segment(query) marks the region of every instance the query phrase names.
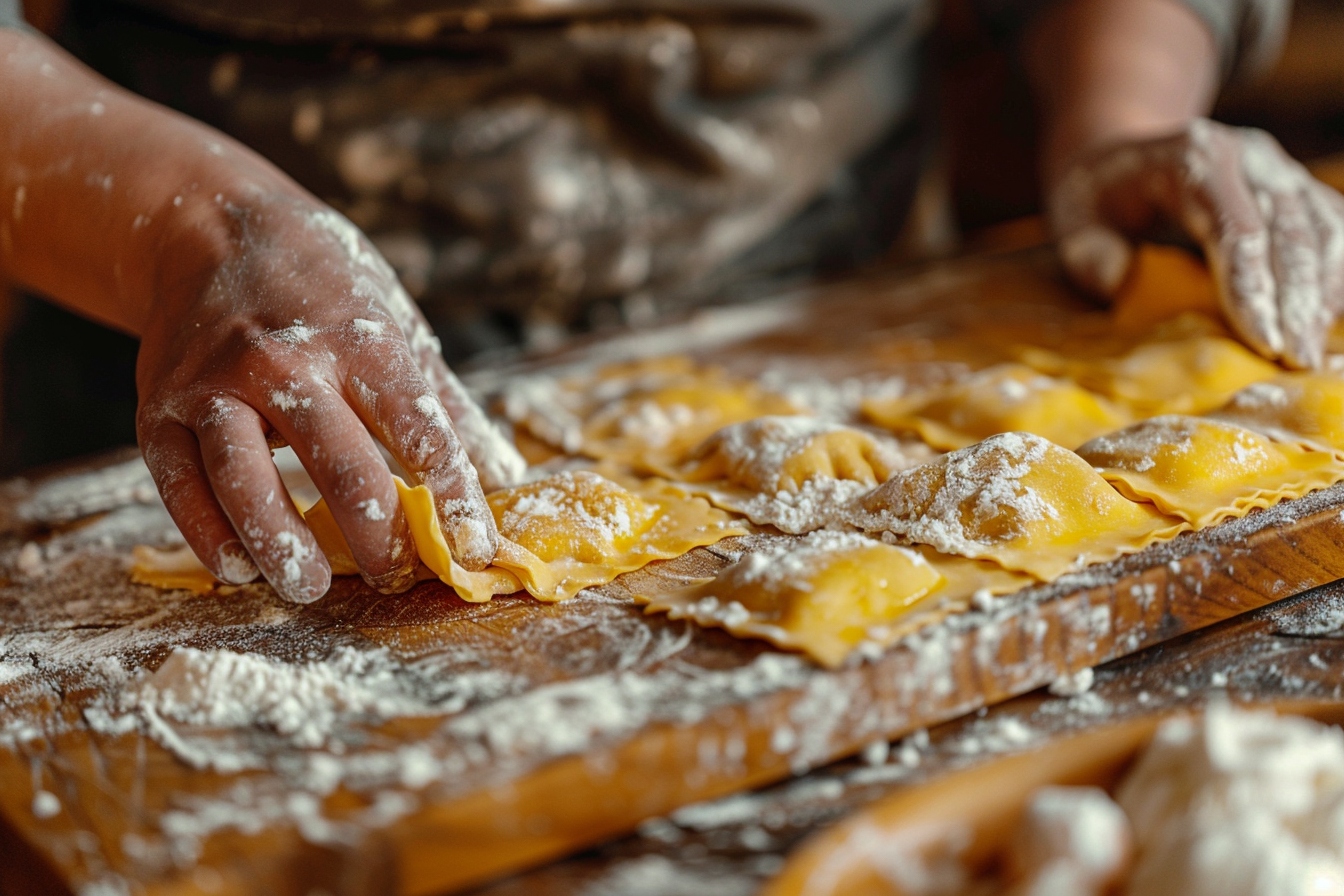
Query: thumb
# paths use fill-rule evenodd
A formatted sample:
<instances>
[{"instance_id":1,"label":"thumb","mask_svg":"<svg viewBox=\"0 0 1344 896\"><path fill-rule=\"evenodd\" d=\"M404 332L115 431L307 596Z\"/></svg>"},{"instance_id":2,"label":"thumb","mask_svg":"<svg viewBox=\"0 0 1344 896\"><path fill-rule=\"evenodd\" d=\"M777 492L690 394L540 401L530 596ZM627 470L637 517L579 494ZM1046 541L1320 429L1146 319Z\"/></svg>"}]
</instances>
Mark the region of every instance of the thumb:
<instances>
[{"instance_id":1,"label":"thumb","mask_svg":"<svg viewBox=\"0 0 1344 896\"><path fill-rule=\"evenodd\" d=\"M1131 243L1116 230L1098 223L1094 223L1058 236L1057 249L1065 271L1078 286L1097 297L1113 299L1126 281L1134 264L1135 252Z\"/></svg>"},{"instance_id":2,"label":"thumb","mask_svg":"<svg viewBox=\"0 0 1344 896\"><path fill-rule=\"evenodd\" d=\"M1057 252L1066 273L1075 284L1096 297L1109 300L1115 297L1126 280L1134 263L1135 251L1129 240L1102 217L1100 210L1101 185L1098 171L1087 165L1076 165L1050 190L1048 206L1051 227L1055 235Z\"/></svg>"}]
</instances>

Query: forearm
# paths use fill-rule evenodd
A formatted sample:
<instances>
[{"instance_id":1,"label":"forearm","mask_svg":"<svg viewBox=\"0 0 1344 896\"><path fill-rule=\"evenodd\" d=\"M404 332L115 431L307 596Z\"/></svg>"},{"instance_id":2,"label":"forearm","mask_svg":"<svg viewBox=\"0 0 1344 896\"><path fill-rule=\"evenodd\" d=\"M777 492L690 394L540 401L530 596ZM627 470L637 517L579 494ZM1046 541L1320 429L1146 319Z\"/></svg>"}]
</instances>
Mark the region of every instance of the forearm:
<instances>
[{"instance_id":1,"label":"forearm","mask_svg":"<svg viewBox=\"0 0 1344 896\"><path fill-rule=\"evenodd\" d=\"M1220 57L1211 31L1195 13L1177 0L1060 0L1028 32L1024 46L1027 70L1041 114L1041 170L1047 191L1077 156L1102 145L1167 135L1209 112L1218 90Z\"/></svg>"},{"instance_id":2,"label":"forearm","mask_svg":"<svg viewBox=\"0 0 1344 896\"><path fill-rule=\"evenodd\" d=\"M136 97L97 76L43 37L0 29L0 158L0 274L104 323L138 335L155 301L164 294L188 291L231 251L230 208L269 197L310 198L260 157L208 127Z\"/></svg>"}]
</instances>

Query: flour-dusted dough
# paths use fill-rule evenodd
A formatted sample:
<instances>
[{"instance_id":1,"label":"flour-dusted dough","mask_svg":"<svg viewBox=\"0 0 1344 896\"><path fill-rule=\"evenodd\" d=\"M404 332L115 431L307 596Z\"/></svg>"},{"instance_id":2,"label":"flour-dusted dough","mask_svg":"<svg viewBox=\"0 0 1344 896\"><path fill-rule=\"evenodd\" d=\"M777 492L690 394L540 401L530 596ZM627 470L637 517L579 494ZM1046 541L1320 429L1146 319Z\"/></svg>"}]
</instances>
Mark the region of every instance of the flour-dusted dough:
<instances>
[{"instance_id":1,"label":"flour-dusted dough","mask_svg":"<svg viewBox=\"0 0 1344 896\"><path fill-rule=\"evenodd\" d=\"M715 577L671 594L658 595L647 601L649 612L665 612L673 618L691 618L699 624L721 626L737 636L762 637L781 647L802 650L827 666L836 666L860 643L869 639L872 629L896 621L944 581L934 567L916 551L886 544L855 533L819 532L799 538L780 538L768 548L750 553Z\"/></svg>"},{"instance_id":2,"label":"flour-dusted dough","mask_svg":"<svg viewBox=\"0 0 1344 896\"><path fill-rule=\"evenodd\" d=\"M1207 416L1253 429L1279 441L1340 452L1344 452L1344 379L1333 375L1310 373L1290 373L1269 381L1256 383L1239 391L1223 406Z\"/></svg>"},{"instance_id":3,"label":"flour-dusted dough","mask_svg":"<svg viewBox=\"0 0 1344 896\"><path fill-rule=\"evenodd\" d=\"M685 357L674 356L608 366L590 375L570 378L557 384L539 400L548 406L539 408L538 401L525 402L511 414L520 427L566 452L617 463L644 473L657 473L684 462L693 448L722 427L768 415L803 414L803 409L751 380L734 377L719 368L701 365Z\"/></svg>"},{"instance_id":4,"label":"flour-dusted dough","mask_svg":"<svg viewBox=\"0 0 1344 896\"><path fill-rule=\"evenodd\" d=\"M706 497L715 505L744 515L757 524L772 525L787 533L801 534L830 526L838 522L846 504L895 473L929 457L931 452L918 443L902 445L887 437L852 427L806 417L767 416L723 428L700 445L687 463L668 473L685 490Z\"/></svg>"},{"instance_id":5,"label":"flour-dusted dough","mask_svg":"<svg viewBox=\"0 0 1344 896\"><path fill-rule=\"evenodd\" d=\"M672 618L685 618L704 626L723 628L735 636L762 638L779 647L803 651L826 666L836 667L861 644L886 645L919 626L967 608L975 595L989 596L1011 593L1034 583L1032 577L1004 570L994 564L937 554L926 547L912 549L891 545L854 532L815 532L803 537L771 536L721 573L670 593L634 596L652 612L665 612Z\"/></svg>"},{"instance_id":6,"label":"flour-dusted dough","mask_svg":"<svg viewBox=\"0 0 1344 896\"><path fill-rule=\"evenodd\" d=\"M1090 563L1106 561L1175 534L1185 525L1146 503L1133 502L1119 493L1076 454L1030 433L1006 433L900 473L856 502L847 520L857 528L931 546L943 553L994 561L1006 569L1028 573L1046 581Z\"/></svg>"},{"instance_id":7,"label":"flour-dusted dough","mask_svg":"<svg viewBox=\"0 0 1344 896\"><path fill-rule=\"evenodd\" d=\"M454 561L440 527L428 487L411 487L397 478L397 487L421 561L465 600L479 603L497 595L525 591L542 601L558 601L572 597L582 589L609 582L618 575L729 537L747 533L747 529L703 500L681 494L657 482L637 483L628 489L592 472L566 472L532 483L491 493L487 497L500 532L500 549L492 565L481 571L466 571ZM320 502L305 516L335 568L358 570L324 502Z\"/></svg>"},{"instance_id":8,"label":"flour-dusted dough","mask_svg":"<svg viewBox=\"0 0 1344 896\"><path fill-rule=\"evenodd\" d=\"M1174 415L1151 418L1083 445L1077 453L1128 498L1153 502L1159 509L1201 528L1226 519L1242 517L1252 509L1268 507L1284 499L1297 497L1344 480L1344 462L1333 452L1315 450L1288 443L1276 443L1260 433L1222 420Z\"/></svg>"},{"instance_id":9,"label":"flour-dusted dough","mask_svg":"<svg viewBox=\"0 0 1344 896\"><path fill-rule=\"evenodd\" d=\"M1133 418L1104 397L1091 393L1069 380L1047 376L1022 364L1001 364L979 372L939 390L906 398L869 399L862 404L865 416L884 427L900 432L913 432L931 446L943 450L961 449L994 434L1016 431L1029 432L1066 446L1075 446L1127 423Z\"/></svg>"}]
</instances>

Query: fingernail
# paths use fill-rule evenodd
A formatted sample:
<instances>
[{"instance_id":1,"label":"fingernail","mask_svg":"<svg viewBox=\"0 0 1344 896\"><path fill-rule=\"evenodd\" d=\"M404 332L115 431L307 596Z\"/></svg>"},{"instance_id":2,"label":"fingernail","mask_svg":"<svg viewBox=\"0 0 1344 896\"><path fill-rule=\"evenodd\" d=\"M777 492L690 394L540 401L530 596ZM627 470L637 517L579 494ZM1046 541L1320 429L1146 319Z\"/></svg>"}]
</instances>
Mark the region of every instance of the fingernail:
<instances>
[{"instance_id":1,"label":"fingernail","mask_svg":"<svg viewBox=\"0 0 1344 896\"><path fill-rule=\"evenodd\" d=\"M1123 284L1130 267L1134 251L1124 238L1111 229L1098 226L1088 226L1061 239L1059 252L1067 268L1077 277L1104 295L1114 296Z\"/></svg>"},{"instance_id":2,"label":"fingernail","mask_svg":"<svg viewBox=\"0 0 1344 896\"><path fill-rule=\"evenodd\" d=\"M458 563L468 570L475 571L485 568L493 560L497 550L497 534L494 529L473 516L460 514L444 515L447 517L445 530Z\"/></svg>"},{"instance_id":3,"label":"fingernail","mask_svg":"<svg viewBox=\"0 0 1344 896\"><path fill-rule=\"evenodd\" d=\"M416 583L416 569L414 565L407 565L393 570L380 576L363 575L364 581L371 587L382 594L394 595L406 592Z\"/></svg>"},{"instance_id":4,"label":"fingernail","mask_svg":"<svg viewBox=\"0 0 1344 896\"><path fill-rule=\"evenodd\" d=\"M217 553L216 573L225 584L239 585L252 582L260 575L260 571L251 558L241 541L233 540L221 545Z\"/></svg>"},{"instance_id":5,"label":"fingernail","mask_svg":"<svg viewBox=\"0 0 1344 896\"><path fill-rule=\"evenodd\" d=\"M309 604L323 597L330 588L331 580L331 575L328 569L315 570L313 574L297 584L275 588L283 599L296 604Z\"/></svg>"}]
</instances>

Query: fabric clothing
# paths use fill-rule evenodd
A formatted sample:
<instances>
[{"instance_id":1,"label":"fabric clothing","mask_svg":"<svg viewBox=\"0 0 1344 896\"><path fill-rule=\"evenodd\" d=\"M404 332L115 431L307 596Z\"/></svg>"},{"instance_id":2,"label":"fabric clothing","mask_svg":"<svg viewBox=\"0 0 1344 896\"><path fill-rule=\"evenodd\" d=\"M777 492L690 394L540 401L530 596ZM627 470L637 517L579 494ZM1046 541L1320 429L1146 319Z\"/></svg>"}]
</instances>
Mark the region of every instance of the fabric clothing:
<instances>
[{"instance_id":1,"label":"fabric clothing","mask_svg":"<svg viewBox=\"0 0 1344 896\"><path fill-rule=\"evenodd\" d=\"M667 306L779 271L825 271L856 265L889 245L907 210L932 118L920 114L925 39L934 19L935 0L774 0L750 5L700 0L578 0L560 7L514 0L402 0L376 4L356 0L75 0L68 39L91 63L132 89L211 123L261 151L368 232L442 331L467 332L475 322L501 321L503 339L525 323L571 326L635 299ZM1259 53L1283 0L1187 0L1209 23L1230 61ZM1009 36L1050 0L977 0L989 22ZM881 164L864 165L877 152L899 161L899 179Z\"/></svg>"},{"instance_id":2,"label":"fabric clothing","mask_svg":"<svg viewBox=\"0 0 1344 896\"><path fill-rule=\"evenodd\" d=\"M20 0L0 0L0 27L16 28L24 25Z\"/></svg>"}]
</instances>

